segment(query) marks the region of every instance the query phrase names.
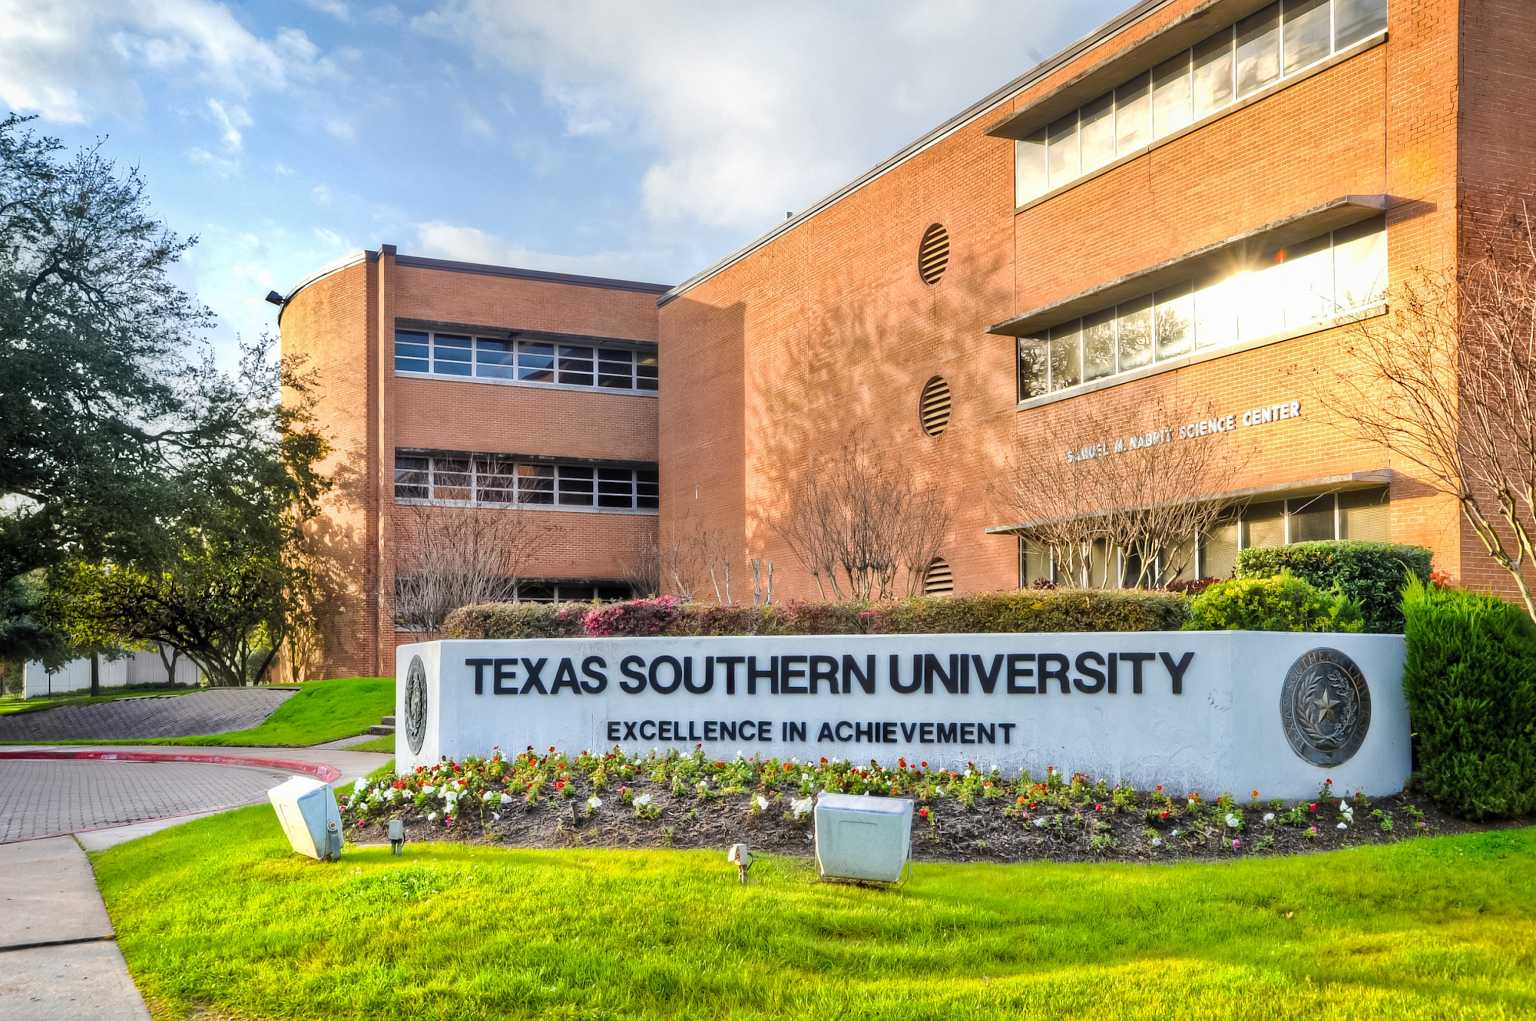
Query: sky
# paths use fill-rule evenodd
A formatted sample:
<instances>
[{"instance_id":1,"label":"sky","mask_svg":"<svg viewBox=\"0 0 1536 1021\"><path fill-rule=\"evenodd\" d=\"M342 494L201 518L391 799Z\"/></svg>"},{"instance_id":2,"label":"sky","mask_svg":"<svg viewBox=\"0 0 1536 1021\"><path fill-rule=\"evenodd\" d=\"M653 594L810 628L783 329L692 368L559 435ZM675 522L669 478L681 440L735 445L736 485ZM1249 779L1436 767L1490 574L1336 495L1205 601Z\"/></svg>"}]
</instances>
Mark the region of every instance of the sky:
<instances>
[{"instance_id":1,"label":"sky","mask_svg":"<svg viewBox=\"0 0 1536 1021\"><path fill-rule=\"evenodd\" d=\"M363 0L0 0L0 109L40 115L34 127L75 147L101 142L107 155L142 172L156 212L174 231L200 239L177 277L220 317L214 340L227 357L234 337L275 330L275 308L262 300L350 253L392 242L402 253L675 284L757 237L1118 13L1131 0L846 0L706 3L695 0L424 0L418 3Z\"/></svg>"}]
</instances>

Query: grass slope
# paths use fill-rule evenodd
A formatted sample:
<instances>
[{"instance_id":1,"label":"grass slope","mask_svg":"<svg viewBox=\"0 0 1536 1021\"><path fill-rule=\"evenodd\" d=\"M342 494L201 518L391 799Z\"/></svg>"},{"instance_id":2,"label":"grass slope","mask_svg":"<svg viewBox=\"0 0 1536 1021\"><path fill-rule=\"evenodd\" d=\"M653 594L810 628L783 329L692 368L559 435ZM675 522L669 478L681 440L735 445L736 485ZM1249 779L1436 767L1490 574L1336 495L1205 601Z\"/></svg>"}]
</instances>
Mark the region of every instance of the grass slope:
<instances>
[{"instance_id":1,"label":"grass slope","mask_svg":"<svg viewBox=\"0 0 1536 1021\"><path fill-rule=\"evenodd\" d=\"M906 887L887 891L816 883L808 860L761 858L744 889L718 851L515 851L441 844L411 844L399 859L384 848L349 848L339 865L319 864L290 855L269 808L256 806L171 829L95 855L97 875L130 970L159 1017L237 1016L243 1019L724 1017L901 1019L995 1016L1129 1018L1507 1018L1536 1014L1536 829L1509 830L1324 854L1187 865L918 865Z\"/></svg>"}]
</instances>

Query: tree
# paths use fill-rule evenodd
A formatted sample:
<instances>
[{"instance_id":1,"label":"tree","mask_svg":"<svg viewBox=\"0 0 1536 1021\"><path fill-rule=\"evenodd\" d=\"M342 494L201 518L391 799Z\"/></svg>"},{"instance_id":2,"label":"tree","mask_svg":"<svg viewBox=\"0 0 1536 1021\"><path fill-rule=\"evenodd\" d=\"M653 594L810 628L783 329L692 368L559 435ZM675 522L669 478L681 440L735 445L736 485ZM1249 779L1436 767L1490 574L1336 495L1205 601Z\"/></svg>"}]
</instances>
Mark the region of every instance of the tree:
<instances>
[{"instance_id":1,"label":"tree","mask_svg":"<svg viewBox=\"0 0 1536 1021\"><path fill-rule=\"evenodd\" d=\"M1070 453L1047 441L1030 444L1015 452L1000 494L1030 540L1051 553L1059 572L1083 585L1162 588L1192 566L1195 539L1233 509L1233 502L1218 495L1241 471L1245 459L1229 438L1220 435L1180 438L1171 423L1177 420L1160 399L1145 404L1135 432L1126 435L1124 419L1102 405L1075 406L1073 419L1062 433L1088 441ZM1105 567L1117 552L1126 556L1126 572L1093 571L1096 554Z\"/></svg>"},{"instance_id":2,"label":"tree","mask_svg":"<svg viewBox=\"0 0 1536 1021\"><path fill-rule=\"evenodd\" d=\"M0 497L0 580L52 563L68 551L86 556L135 554L144 531L140 526L167 508L170 495L162 484L167 463L188 451L228 443L233 434L223 406L209 402L191 337L211 322L211 314L171 282L170 271L194 240L178 238L150 214L143 183L135 170L122 173L93 146L66 160L57 141L23 129L27 119L12 115L0 121Z\"/></svg>"},{"instance_id":3,"label":"tree","mask_svg":"<svg viewBox=\"0 0 1536 1021\"><path fill-rule=\"evenodd\" d=\"M919 593L925 573L949 531L950 515L938 493L918 487L899 463L875 453L856 435L829 456L813 456L789 502L786 513L772 526L815 581L821 598L876 600Z\"/></svg>"},{"instance_id":4,"label":"tree","mask_svg":"<svg viewBox=\"0 0 1536 1021\"><path fill-rule=\"evenodd\" d=\"M439 632L447 615L462 606L514 600L524 563L546 538L550 527L538 523L534 516L517 508L475 510L418 506L404 519L402 553L397 565L394 610L395 625L403 629L431 633Z\"/></svg>"},{"instance_id":5,"label":"tree","mask_svg":"<svg viewBox=\"0 0 1536 1021\"><path fill-rule=\"evenodd\" d=\"M179 651L198 665L211 684L228 687L262 680L282 646L320 600L304 534L331 482L317 470L329 447L314 425L307 378L270 359L267 339L244 347L238 374L224 375L211 367L199 393L218 407L239 441L188 449L168 465L164 505L133 558L76 556L55 564L48 572L47 615L75 642L119 646L156 641Z\"/></svg>"},{"instance_id":6,"label":"tree","mask_svg":"<svg viewBox=\"0 0 1536 1021\"><path fill-rule=\"evenodd\" d=\"M1536 618L1529 568L1536 563L1536 328L1536 224L1524 205L1494 221L1479 257L1461 262L1455 270L1419 270L1395 288L1388 315L1356 323L1349 331L1344 367L1317 370L1313 379L1317 401L1331 411L1349 432L1377 443L1421 470L1424 482L1453 498L1487 554L1508 576L1531 618Z\"/></svg>"}]
</instances>

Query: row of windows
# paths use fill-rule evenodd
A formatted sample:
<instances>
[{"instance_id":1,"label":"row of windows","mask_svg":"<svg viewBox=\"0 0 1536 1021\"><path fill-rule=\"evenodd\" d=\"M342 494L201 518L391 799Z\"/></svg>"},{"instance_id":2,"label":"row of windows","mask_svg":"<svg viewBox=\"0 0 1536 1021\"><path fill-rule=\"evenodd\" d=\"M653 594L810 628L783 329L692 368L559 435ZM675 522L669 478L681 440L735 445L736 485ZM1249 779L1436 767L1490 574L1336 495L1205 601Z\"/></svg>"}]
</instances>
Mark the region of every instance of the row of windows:
<instances>
[{"instance_id":1,"label":"row of windows","mask_svg":"<svg viewBox=\"0 0 1536 1021\"><path fill-rule=\"evenodd\" d=\"M1314 540L1345 539L1388 542L1388 490L1381 488L1320 495L1252 504L1232 514L1173 554L1174 563L1181 565L1177 578L1226 578L1233 575L1239 550L1251 547L1267 547ZM1101 539L1093 542L1078 565L1070 569L1056 561L1044 547L1021 536L1020 561L1021 584L1027 587L1039 581L1095 587L1123 587L1133 583L1140 572L1134 558Z\"/></svg>"},{"instance_id":2,"label":"row of windows","mask_svg":"<svg viewBox=\"0 0 1536 1021\"><path fill-rule=\"evenodd\" d=\"M395 497L400 500L415 500L483 506L558 506L626 510L654 510L658 508L658 472L654 469L596 467L588 465L554 464L520 461L499 455L458 453L396 453L395 461Z\"/></svg>"},{"instance_id":3,"label":"row of windows","mask_svg":"<svg viewBox=\"0 0 1536 1021\"><path fill-rule=\"evenodd\" d=\"M1056 327L1044 335L1018 341L1017 382L1020 401L1203 350L1217 348L1305 327L1382 301L1386 290L1387 258L1384 219L1376 218L1267 255L1234 274L1206 282L1186 282L1119 304Z\"/></svg>"},{"instance_id":4,"label":"row of windows","mask_svg":"<svg viewBox=\"0 0 1536 1021\"><path fill-rule=\"evenodd\" d=\"M476 378L654 392L658 382L657 355L625 348L572 344L543 340L490 338L459 334L397 329L395 340L395 371Z\"/></svg>"},{"instance_id":5,"label":"row of windows","mask_svg":"<svg viewBox=\"0 0 1536 1021\"><path fill-rule=\"evenodd\" d=\"M1151 143L1386 29L1387 0L1284 0L1270 5L1052 123L1045 129L1016 143L1016 202L1021 205Z\"/></svg>"},{"instance_id":6,"label":"row of windows","mask_svg":"<svg viewBox=\"0 0 1536 1021\"><path fill-rule=\"evenodd\" d=\"M515 600L525 602L609 602L627 600L634 597L631 586L623 582L520 579L516 584Z\"/></svg>"}]
</instances>

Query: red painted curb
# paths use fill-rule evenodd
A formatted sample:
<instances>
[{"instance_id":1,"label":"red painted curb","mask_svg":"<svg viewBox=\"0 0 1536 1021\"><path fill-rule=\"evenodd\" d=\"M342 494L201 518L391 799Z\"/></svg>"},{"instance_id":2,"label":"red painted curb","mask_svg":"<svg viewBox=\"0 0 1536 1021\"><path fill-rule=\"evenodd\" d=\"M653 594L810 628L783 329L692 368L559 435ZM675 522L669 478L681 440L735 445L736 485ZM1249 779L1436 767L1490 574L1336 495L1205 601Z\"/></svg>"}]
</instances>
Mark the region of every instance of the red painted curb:
<instances>
[{"instance_id":1,"label":"red painted curb","mask_svg":"<svg viewBox=\"0 0 1536 1021\"><path fill-rule=\"evenodd\" d=\"M305 774L326 782L333 782L342 776L341 771L324 763L273 758L196 753L125 751L38 749L30 750L0 751L0 759L66 760L71 759L146 762L181 762L214 764L290 771Z\"/></svg>"}]
</instances>

